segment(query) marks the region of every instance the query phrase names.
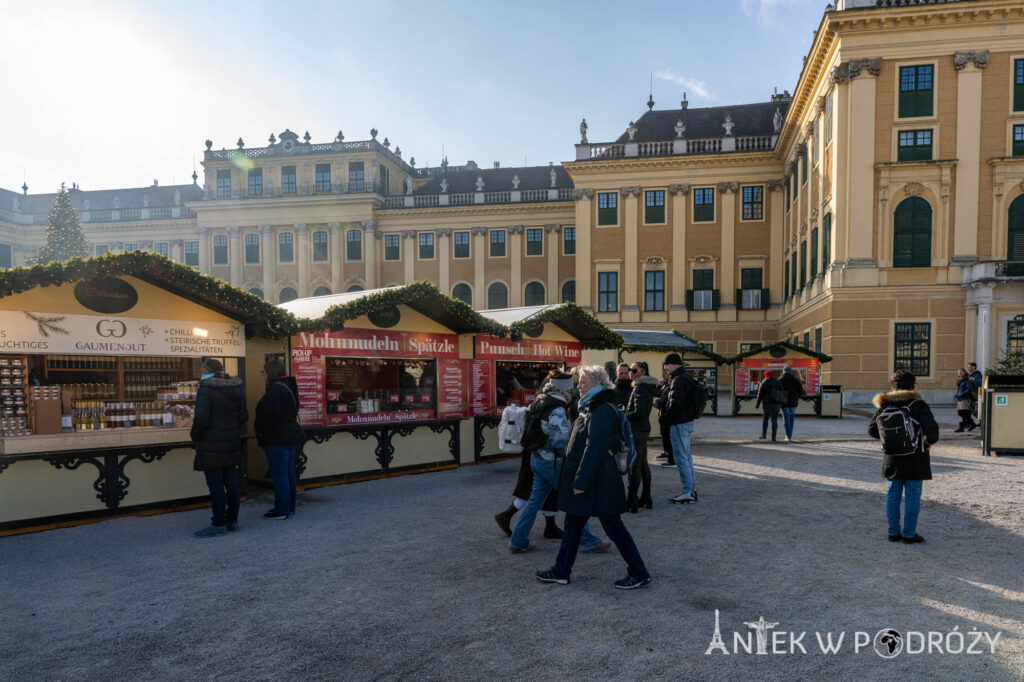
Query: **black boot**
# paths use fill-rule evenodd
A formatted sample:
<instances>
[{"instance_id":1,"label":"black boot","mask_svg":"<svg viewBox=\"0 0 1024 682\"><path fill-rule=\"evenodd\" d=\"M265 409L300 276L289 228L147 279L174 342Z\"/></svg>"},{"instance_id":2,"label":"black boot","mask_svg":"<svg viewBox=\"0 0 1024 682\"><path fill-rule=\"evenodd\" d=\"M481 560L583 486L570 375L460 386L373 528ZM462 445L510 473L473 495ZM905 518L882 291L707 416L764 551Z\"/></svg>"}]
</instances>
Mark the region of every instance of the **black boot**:
<instances>
[{"instance_id":1,"label":"black boot","mask_svg":"<svg viewBox=\"0 0 1024 682\"><path fill-rule=\"evenodd\" d=\"M512 533L510 525L511 520L515 513L518 511L514 505L510 505L506 510L494 516L495 521L506 535L510 537Z\"/></svg>"},{"instance_id":2,"label":"black boot","mask_svg":"<svg viewBox=\"0 0 1024 682\"><path fill-rule=\"evenodd\" d=\"M549 539L562 539L563 535L563 531L556 525L554 516L545 516L545 529L543 535L544 538Z\"/></svg>"}]
</instances>

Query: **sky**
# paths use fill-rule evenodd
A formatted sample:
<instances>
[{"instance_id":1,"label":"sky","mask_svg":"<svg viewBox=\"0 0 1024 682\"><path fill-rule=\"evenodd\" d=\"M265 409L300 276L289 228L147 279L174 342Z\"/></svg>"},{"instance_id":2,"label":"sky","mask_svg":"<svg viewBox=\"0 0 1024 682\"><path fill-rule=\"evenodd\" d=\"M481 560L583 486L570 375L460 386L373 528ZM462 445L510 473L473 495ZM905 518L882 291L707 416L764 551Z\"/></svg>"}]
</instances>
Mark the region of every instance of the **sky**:
<instances>
[{"instance_id":1,"label":"sky","mask_svg":"<svg viewBox=\"0 0 1024 682\"><path fill-rule=\"evenodd\" d=\"M368 140L374 127L420 166L440 164L443 151L453 166L473 160L483 167L537 165L573 159L581 118L586 117L590 142L611 141L644 112L653 81L655 109L677 108L685 90L691 108L766 101L774 89L793 91L826 0L676 0L672 2L421 0L246 2L195 0L117 2L48 0L0 1L0 127L6 139L0 154L0 187L16 191L26 181L31 193L54 192L62 181L89 190L190 182L193 167L201 177L204 140L212 139L215 149L234 148L239 136L252 148L288 128L302 136L308 129L314 143L332 141L340 129L348 140Z\"/></svg>"}]
</instances>

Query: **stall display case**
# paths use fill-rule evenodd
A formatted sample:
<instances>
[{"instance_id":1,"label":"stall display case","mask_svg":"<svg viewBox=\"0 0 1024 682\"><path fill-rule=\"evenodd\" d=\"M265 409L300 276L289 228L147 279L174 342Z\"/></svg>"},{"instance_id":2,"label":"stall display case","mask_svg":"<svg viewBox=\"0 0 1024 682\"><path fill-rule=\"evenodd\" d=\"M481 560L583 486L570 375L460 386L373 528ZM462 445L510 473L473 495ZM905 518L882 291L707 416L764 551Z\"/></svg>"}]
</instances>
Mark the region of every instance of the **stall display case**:
<instances>
[{"instance_id":1,"label":"stall display case","mask_svg":"<svg viewBox=\"0 0 1024 682\"><path fill-rule=\"evenodd\" d=\"M804 395L800 400L796 411L797 415L822 416L822 405L821 374L822 364L831 361L831 357L787 342L780 341L742 354L732 360L735 366L734 375L733 415L760 415L760 409L755 407L757 392L766 371L771 371L777 379L786 367L790 367L804 385Z\"/></svg>"}]
</instances>

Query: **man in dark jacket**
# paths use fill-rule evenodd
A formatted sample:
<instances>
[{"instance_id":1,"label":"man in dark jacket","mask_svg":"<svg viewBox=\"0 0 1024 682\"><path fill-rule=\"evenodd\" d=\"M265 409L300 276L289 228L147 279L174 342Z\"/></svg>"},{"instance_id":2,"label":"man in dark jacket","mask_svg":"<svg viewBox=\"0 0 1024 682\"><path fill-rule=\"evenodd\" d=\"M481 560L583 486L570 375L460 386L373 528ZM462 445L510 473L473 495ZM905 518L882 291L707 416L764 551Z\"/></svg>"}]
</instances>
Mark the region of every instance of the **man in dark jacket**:
<instances>
[{"instance_id":1,"label":"man in dark jacket","mask_svg":"<svg viewBox=\"0 0 1024 682\"><path fill-rule=\"evenodd\" d=\"M588 366L579 369L580 417L574 425L566 451L566 460L560 472L559 508L565 511L564 535L554 566L548 570L536 571L536 578L541 581L568 585L586 521L590 516L597 516L608 536L616 546L628 566L628 575L614 583L618 589L632 589L649 585L651 579L633 539L621 521L621 515L625 509L625 493L618 467L610 452L613 446L617 449L619 434L619 414L614 405L614 391L605 371L601 366Z\"/></svg>"},{"instance_id":2,"label":"man in dark jacket","mask_svg":"<svg viewBox=\"0 0 1024 682\"><path fill-rule=\"evenodd\" d=\"M785 395L779 380L774 378L771 370L765 370L764 378L758 389L755 408L761 407L763 413L762 432L760 439L766 439L769 420L771 423L771 441L777 441L778 416L785 399L779 400L780 394Z\"/></svg>"},{"instance_id":3,"label":"man in dark jacket","mask_svg":"<svg viewBox=\"0 0 1024 682\"><path fill-rule=\"evenodd\" d=\"M651 477L647 445L651 429L650 416L655 398L659 393L658 382L655 378L648 376L648 366L646 362L634 361L628 370L634 378L632 391L626 406L626 414L633 433L637 457L629 473L627 504L628 512L637 513L638 507L653 508L651 495ZM638 498L637 494L642 482L642 489Z\"/></svg>"},{"instance_id":4,"label":"man in dark jacket","mask_svg":"<svg viewBox=\"0 0 1024 682\"><path fill-rule=\"evenodd\" d=\"M193 469L204 472L211 496L212 514L211 525L193 533L197 538L211 537L238 530L238 513L240 504L239 465L242 448L241 438L244 434L248 416L240 378L227 376L221 363L213 358L203 361L203 371L196 396L195 409L190 435L196 450Z\"/></svg>"},{"instance_id":5,"label":"man in dark jacket","mask_svg":"<svg viewBox=\"0 0 1024 682\"><path fill-rule=\"evenodd\" d=\"M628 402L633 390L632 382L632 378L629 365L625 363L620 363L617 367L614 385L615 397L615 403L620 409L624 409Z\"/></svg>"},{"instance_id":6,"label":"man in dark jacket","mask_svg":"<svg viewBox=\"0 0 1024 682\"><path fill-rule=\"evenodd\" d=\"M883 410L889 407L906 408L911 418L920 425L920 438L913 454L895 456L886 453L883 458L883 477L889 480L887 499L888 536L891 542L901 541L908 544L923 542L924 538L916 533L916 526L919 513L923 481L931 479L929 447L939 439L939 428L929 407L915 389L916 379L911 372L900 369L891 377L891 391L876 395L873 402L878 409L869 424L869 436L880 438L878 420ZM905 495L905 507L902 532L900 526L900 502Z\"/></svg>"},{"instance_id":7,"label":"man in dark jacket","mask_svg":"<svg viewBox=\"0 0 1024 682\"><path fill-rule=\"evenodd\" d=\"M297 480L295 462L297 452L303 441L303 432L297 420L298 408L297 384L294 377L285 376L284 364L279 359L269 359L262 371L267 391L257 404L255 410L254 429L258 445L263 448L267 458L275 495L275 507L263 515L268 520L282 520L295 513Z\"/></svg>"},{"instance_id":8,"label":"man in dark jacket","mask_svg":"<svg viewBox=\"0 0 1024 682\"><path fill-rule=\"evenodd\" d=\"M669 426L673 453L682 484L682 493L669 501L685 504L696 503L698 499L690 441L694 426L693 422L697 415L693 414L695 399L701 389L700 385L687 374L680 355L676 353L669 353L664 360L664 369L670 375L667 390L667 403L663 416Z\"/></svg>"},{"instance_id":9,"label":"man in dark jacket","mask_svg":"<svg viewBox=\"0 0 1024 682\"><path fill-rule=\"evenodd\" d=\"M782 411L784 426L786 434L785 440L789 442L792 440L794 428L795 414L799 401L803 394L803 384L788 365L783 369L783 374L779 382L783 391L786 393L786 401L782 406Z\"/></svg>"}]
</instances>

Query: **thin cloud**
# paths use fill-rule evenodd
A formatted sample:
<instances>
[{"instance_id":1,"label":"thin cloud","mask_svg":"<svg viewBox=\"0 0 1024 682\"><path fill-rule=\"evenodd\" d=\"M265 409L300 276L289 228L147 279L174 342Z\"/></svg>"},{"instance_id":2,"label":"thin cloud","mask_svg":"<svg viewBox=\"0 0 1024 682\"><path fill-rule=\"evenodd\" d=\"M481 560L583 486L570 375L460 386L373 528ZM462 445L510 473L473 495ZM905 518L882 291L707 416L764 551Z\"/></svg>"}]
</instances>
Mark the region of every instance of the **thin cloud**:
<instances>
[{"instance_id":1,"label":"thin cloud","mask_svg":"<svg viewBox=\"0 0 1024 682\"><path fill-rule=\"evenodd\" d=\"M680 75L668 70L662 70L655 73L656 78L674 83L687 89L686 92L695 95L699 98L709 102L715 101L716 97L707 88L705 82L692 78Z\"/></svg>"},{"instance_id":2,"label":"thin cloud","mask_svg":"<svg viewBox=\"0 0 1024 682\"><path fill-rule=\"evenodd\" d=\"M792 5L796 4L797 0L741 0L741 7L744 14L749 18L755 19L764 26L771 26L775 25L779 8L783 5Z\"/></svg>"}]
</instances>

